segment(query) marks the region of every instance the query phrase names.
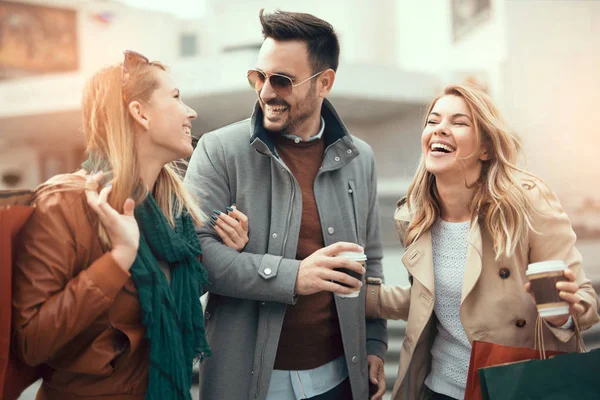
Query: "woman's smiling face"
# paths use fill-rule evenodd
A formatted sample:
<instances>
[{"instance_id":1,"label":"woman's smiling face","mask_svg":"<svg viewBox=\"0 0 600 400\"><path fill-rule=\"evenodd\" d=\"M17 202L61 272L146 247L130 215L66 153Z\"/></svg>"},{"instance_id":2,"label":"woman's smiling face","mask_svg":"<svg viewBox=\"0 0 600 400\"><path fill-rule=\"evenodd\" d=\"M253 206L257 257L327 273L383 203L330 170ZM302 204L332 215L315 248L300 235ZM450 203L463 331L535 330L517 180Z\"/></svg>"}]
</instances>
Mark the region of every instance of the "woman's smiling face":
<instances>
[{"instance_id":1,"label":"woman's smiling face","mask_svg":"<svg viewBox=\"0 0 600 400\"><path fill-rule=\"evenodd\" d=\"M467 104L462 97L454 95L446 95L438 99L427 118L427 122L422 134L422 152L427 170L438 178L444 175L457 174L472 176L473 172L477 178L481 171L481 162L487 159L487 155L481 147L481 142L477 137L474 120Z\"/></svg>"}]
</instances>

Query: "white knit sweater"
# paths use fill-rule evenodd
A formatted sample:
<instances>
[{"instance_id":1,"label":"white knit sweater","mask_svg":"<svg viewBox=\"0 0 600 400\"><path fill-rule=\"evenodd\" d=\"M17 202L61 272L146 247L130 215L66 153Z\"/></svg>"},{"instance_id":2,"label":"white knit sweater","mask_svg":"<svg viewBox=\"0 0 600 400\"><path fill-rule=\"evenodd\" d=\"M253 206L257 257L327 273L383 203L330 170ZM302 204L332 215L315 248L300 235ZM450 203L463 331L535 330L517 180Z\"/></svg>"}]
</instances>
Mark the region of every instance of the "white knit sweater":
<instances>
[{"instance_id":1,"label":"white knit sweater","mask_svg":"<svg viewBox=\"0 0 600 400\"><path fill-rule=\"evenodd\" d=\"M470 358L471 346L463 328L459 315L462 289L468 244L467 239L470 228L470 221L455 223L448 222L438 219L432 228L432 241L435 295L434 311L437 318L437 327L438 331L431 350L432 358L432 367L425 383L432 391L458 399L464 398L467 377Z\"/></svg>"}]
</instances>

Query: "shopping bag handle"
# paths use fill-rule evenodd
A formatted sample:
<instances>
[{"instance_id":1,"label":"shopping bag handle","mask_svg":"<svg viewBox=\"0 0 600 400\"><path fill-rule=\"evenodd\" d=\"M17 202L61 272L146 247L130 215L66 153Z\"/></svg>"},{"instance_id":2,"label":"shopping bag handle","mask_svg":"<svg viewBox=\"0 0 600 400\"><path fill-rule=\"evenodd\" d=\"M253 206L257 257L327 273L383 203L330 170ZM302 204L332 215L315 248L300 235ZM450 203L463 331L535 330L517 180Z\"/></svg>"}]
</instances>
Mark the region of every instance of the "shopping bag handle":
<instances>
[{"instance_id":1,"label":"shopping bag handle","mask_svg":"<svg viewBox=\"0 0 600 400\"><path fill-rule=\"evenodd\" d=\"M534 348L539 350L541 360L547 359L546 351L543 338L543 324L542 317L538 314L536 321L535 327ZM577 318L573 316L574 327L576 342L576 351L579 353L583 353L587 352L581 333L578 322Z\"/></svg>"}]
</instances>

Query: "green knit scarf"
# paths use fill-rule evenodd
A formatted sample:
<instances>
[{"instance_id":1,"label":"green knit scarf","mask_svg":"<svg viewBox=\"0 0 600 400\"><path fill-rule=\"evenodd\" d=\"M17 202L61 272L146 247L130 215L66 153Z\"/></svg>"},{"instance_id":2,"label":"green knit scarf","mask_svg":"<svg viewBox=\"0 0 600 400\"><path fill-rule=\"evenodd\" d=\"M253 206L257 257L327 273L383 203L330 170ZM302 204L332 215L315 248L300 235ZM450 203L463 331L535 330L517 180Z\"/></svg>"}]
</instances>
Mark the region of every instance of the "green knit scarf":
<instances>
[{"instance_id":1,"label":"green knit scarf","mask_svg":"<svg viewBox=\"0 0 600 400\"><path fill-rule=\"evenodd\" d=\"M150 345L150 354L149 377L146 400L190 399L192 369L195 358L202 360L211 353L206 340L203 319L203 312L199 298L208 284L207 272L198 259L201 254L201 247L194 228L193 220L187 212L176 218L174 230L170 225L152 195L150 193L143 202L135 208L134 214L139 226L141 235L137 258L129 271L137 288L142 311L142 319ZM170 265L171 279L170 286L159 265L159 260Z\"/></svg>"},{"instance_id":2,"label":"green knit scarf","mask_svg":"<svg viewBox=\"0 0 600 400\"><path fill-rule=\"evenodd\" d=\"M205 335L202 307L199 299L209 284L207 272L198 259L202 252L191 216L185 211L175 219L175 227L172 228L152 195L148 194L145 200L135 208L134 212L140 231L140 242L137 256L130 270L132 278L137 288L142 312L142 320L150 346L149 376L146 399L154 400L190 399L193 362L197 359L201 361L211 354ZM82 164L82 168L89 173L100 170L105 171L105 179L109 179L111 175L108 160L90 155L89 159ZM170 286L159 264L159 260L166 263L170 266L171 280Z\"/></svg>"}]
</instances>

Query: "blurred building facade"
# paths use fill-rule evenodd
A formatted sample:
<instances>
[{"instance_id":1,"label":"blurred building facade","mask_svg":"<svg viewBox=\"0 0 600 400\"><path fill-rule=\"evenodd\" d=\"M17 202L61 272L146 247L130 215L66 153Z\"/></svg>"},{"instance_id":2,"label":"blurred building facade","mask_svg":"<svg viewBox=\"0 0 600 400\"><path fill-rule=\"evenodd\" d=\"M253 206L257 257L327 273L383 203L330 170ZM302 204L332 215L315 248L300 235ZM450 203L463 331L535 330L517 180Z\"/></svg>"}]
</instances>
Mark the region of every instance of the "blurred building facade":
<instances>
[{"instance_id":1,"label":"blurred building facade","mask_svg":"<svg viewBox=\"0 0 600 400\"><path fill-rule=\"evenodd\" d=\"M121 61L123 49L133 49L169 65L186 101L199 113L192 132L195 136L249 116L256 98L245 78L247 69L253 67L262 39L258 17L259 8L309 12L328 20L336 28L342 46L340 68L330 98L353 134L370 142L376 154L385 240L395 241L390 217L394 202L403 194L419 160L422 120L426 105L447 83L467 80L484 86L497 101L512 126L522 135L528 158L528 167L548 181L575 216L586 198L600 200L600 188L592 183L600 179L600 162L593 152L600 144L600 129L594 117L600 96L600 1L476 0L381 0L375 3L364 0L307 0L301 3L288 0L206 0L206 15L197 19L179 19L170 14L131 8L117 1L34 0L0 1L0 188L33 187L55 174L75 170L83 157L84 147L79 106L84 80L102 66Z\"/></svg>"}]
</instances>

